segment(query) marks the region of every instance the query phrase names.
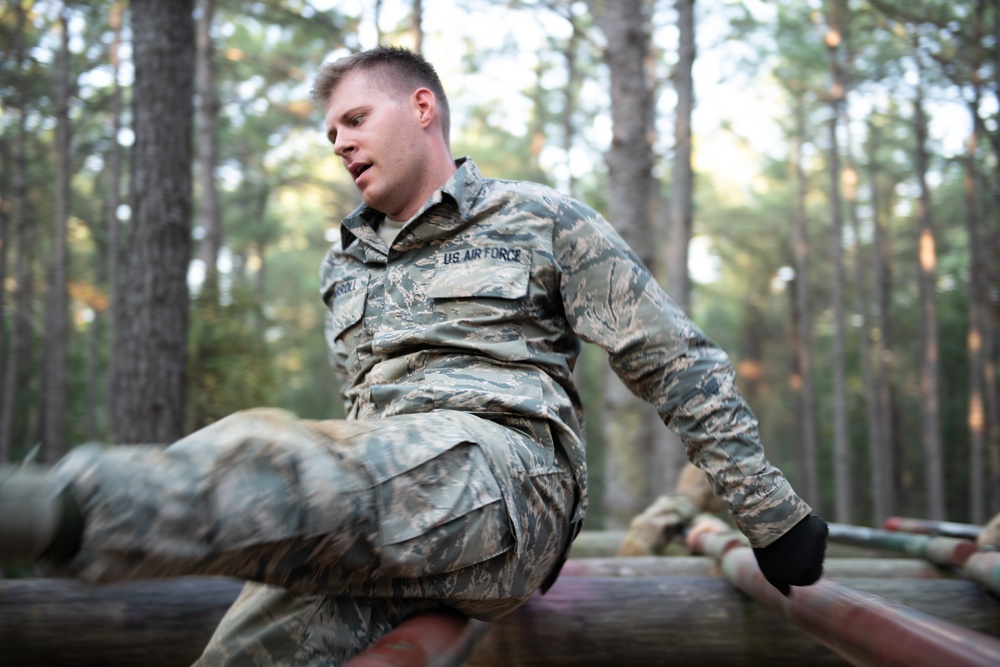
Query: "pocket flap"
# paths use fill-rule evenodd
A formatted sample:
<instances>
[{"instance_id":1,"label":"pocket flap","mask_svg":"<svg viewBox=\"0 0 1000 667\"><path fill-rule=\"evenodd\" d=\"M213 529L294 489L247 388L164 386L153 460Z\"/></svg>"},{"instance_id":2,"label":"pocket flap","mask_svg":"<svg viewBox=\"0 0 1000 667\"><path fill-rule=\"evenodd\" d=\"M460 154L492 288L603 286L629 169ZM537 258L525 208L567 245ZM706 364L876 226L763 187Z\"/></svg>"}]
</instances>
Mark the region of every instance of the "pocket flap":
<instances>
[{"instance_id":1,"label":"pocket flap","mask_svg":"<svg viewBox=\"0 0 1000 667\"><path fill-rule=\"evenodd\" d=\"M462 443L419 466L394 477L381 484L377 491L382 539L385 544L399 543L426 533L435 527L463 516L486 505L503 500L500 489L480 448L473 443Z\"/></svg>"},{"instance_id":2,"label":"pocket flap","mask_svg":"<svg viewBox=\"0 0 1000 667\"><path fill-rule=\"evenodd\" d=\"M323 287L323 300L330 309L332 315L329 321L329 325L331 332L335 337L349 327L361 320L364 310L367 292L368 275L346 277L330 282Z\"/></svg>"},{"instance_id":3,"label":"pocket flap","mask_svg":"<svg viewBox=\"0 0 1000 667\"><path fill-rule=\"evenodd\" d=\"M528 293L531 261L529 249L517 249L516 253L506 248L479 248L474 260L458 263L452 268L438 271L428 286L428 296L432 298L464 298L473 297L486 298L517 299L525 297Z\"/></svg>"}]
</instances>

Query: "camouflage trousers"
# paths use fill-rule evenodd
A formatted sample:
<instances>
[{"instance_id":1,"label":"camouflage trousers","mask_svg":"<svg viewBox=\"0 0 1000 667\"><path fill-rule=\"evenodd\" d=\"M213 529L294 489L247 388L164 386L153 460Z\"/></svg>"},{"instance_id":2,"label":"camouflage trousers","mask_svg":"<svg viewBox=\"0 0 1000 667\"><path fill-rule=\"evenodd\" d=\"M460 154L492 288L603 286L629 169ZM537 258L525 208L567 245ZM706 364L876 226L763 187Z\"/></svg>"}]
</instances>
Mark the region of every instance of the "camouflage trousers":
<instances>
[{"instance_id":1,"label":"camouflage trousers","mask_svg":"<svg viewBox=\"0 0 1000 667\"><path fill-rule=\"evenodd\" d=\"M280 410L260 409L234 414L168 447L134 446L103 449L85 446L72 451L56 468L81 505L86 523L81 551L70 565L76 575L94 582L188 575L226 575L250 581L221 623L197 665L338 665L417 611L447 607L476 618L493 619L521 605L557 567L569 537L575 490L567 461L558 449L522 432L467 413L439 411L367 421L307 421Z\"/></svg>"}]
</instances>

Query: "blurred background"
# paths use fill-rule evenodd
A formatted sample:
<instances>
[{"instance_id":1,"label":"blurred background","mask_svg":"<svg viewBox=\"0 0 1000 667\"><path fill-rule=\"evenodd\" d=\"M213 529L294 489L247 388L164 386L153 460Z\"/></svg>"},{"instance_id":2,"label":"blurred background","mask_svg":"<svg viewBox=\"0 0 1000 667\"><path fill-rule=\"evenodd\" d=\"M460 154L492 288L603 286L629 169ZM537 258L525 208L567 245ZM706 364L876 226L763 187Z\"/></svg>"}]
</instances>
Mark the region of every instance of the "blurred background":
<instances>
[{"instance_id":1,"label":"blurred background","mask_svg":"<svg viewBox=\"0 0 1000 667\"><path fill-rule=\"evenodd\" d=\"M324 138L322 114L307 101L311 78L323 61L382 43L420 49L438 69L451 100L453 153L473 156L484 175L545 182L596 207L617 226L674 297L733 359L742 391L758 415L768 454L823 517L875 526L890 513L978 523L1000 509L1000 413L996 370L1000 316L1000 105L1000 4L993 0L504 1L468 0L73 2L12 0L0 7L0 461L20 460L37 444L40 459L53 461L79 442L169 442L239 409L271 404L310 418L340 417L344 412L326 356L318 264L359 197ZM660 422L610 378L602 351L587 348L577 370L586 400L593 486L590 528L618 527L675 483L684 453Z\"/></svg>"}]
</instances>

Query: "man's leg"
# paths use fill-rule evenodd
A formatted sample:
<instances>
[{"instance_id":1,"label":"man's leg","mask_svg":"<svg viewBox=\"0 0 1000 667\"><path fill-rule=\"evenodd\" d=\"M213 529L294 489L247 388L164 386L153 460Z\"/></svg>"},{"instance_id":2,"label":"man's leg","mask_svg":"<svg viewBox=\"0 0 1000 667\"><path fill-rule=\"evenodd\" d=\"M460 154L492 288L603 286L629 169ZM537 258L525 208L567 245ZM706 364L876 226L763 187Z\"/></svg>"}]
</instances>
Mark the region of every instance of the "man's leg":
<instances>
[{"instance_id":1,"label":"man's leg","mask_svg":"<svg viewBox=\"0 0 1000 667\"><path fill-rule=\"evenodd\" d=\"M441 603L431 600L399 598L361 598L344 595L334 596L297 594L282 588L249 582L216 630L195 667L227 667L231 665L258 665L265 667L276 665L307 665L311 667L334 667L353 657L413 614L442 607Z\"/></svg>"},{"instance_id":2,"label":"man's leg","mask_svg":"<svg viewBox=\"0 0 1000 667\"><path fill-rule=\"evenodd\" d=\"M86 525L82 547L71 566L87 579L108 580L188 574L224 574L275 584L308 596L320 592L333 598L435 600L481 617L494 617L525 600L552 568L565 541L573 491L569 474L522 434L460 413L429 413L368 422L297 422L286 412L263 410L234 415L166 449L124 447L101 452L83 450L67 458L57 471L82 507ZM275 598L274 606L255 604L265 622L282 614L304 627L312 627L306 598ZM377 612L391 624L401 611Z\"/></svg>"}]
</instances>

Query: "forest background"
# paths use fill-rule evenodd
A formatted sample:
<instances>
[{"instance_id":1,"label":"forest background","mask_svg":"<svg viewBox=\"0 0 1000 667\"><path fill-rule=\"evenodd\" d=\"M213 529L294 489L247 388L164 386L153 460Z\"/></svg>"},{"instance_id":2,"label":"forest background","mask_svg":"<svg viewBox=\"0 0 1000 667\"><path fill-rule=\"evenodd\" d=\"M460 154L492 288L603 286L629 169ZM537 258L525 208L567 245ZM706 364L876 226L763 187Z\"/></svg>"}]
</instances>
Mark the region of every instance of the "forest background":
<instances>
[{"instance_id":1,"label":"forest background","mask_svg":"<svg viewBox=\"0 0 1000 667\"><path fill-rule=\"evenodd\" d=\"M453 103L453 152L472 155L485 175L548 182L604 212L705 331L732 356L742 390L758 415L768 454L823 517L874 526L891 513L980 523L1000 508L1000 413L996 370L1000 316L1000 2L993 0L560 1L322 2L318 0L73 2L13 0L0 8L0 463L32 455L51 462L82 441L167 443L239 409L271 404L310 418L338 417L344 412L326 354L316 272L342 217L358 204L358 195L323 137L321 114L307 102L310 79L323 60L385 42L420 49L438 67ZM675 482L684 454L663 426L610 378L602 351L587 347L577 370L587 406L593 488L590 527L619 527Z\"/></svg>"}]
</instances>

